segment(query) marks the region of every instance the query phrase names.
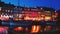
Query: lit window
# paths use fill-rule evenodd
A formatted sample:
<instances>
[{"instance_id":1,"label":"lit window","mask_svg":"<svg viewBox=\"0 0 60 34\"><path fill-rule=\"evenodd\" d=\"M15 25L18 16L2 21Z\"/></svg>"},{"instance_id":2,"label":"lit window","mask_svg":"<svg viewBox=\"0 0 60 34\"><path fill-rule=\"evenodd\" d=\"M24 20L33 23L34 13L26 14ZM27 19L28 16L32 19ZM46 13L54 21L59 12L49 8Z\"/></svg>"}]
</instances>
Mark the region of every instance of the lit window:
<instances>
[{"instance_id":1,"label":"lit window","mask_svg":"<svg viewBox=\"0 0 60 34\"><path fill-rule=\"evenodd\" d=\"M47 13L52 13L49 11L44 11Z\"/></svg>"},{"instance_id":2,"label":"lit window","mask_svg":"<svg viewBox=\"0 0 60 34\"><path fill-rule=\"evenodd\" d=\"M23 15L21 14L19 14L19 18L22 18Z\"/></svg>"},{"instance_id":3,"label":"lit window","mask_svg":"<svg viewBox=\"0 0 60 34\"><path fill-rule=\"evenodd\" d=\"M49 16L45 16L45 21L51 20L51 17Z\"/></svg>"},{"instance_id":4,"label":"lit window","mask_svg":"<svg viewBox=\"0 0 60 34\"><path fill-rule=\"evenodd\" d=\"M25 19L23 20L29 20L31 19L27 16L23 18Z\"/></svg>"},{"instance_id":5,"label":"lit window","mask_svg":"<svg viewBox=\"0 0 60 34\"><path fill-rule=\"evenodd\" d=\"M5 10L6 12L8 11L6 10Z\"/></svg>"},{"instance_id":6,"label":"lit window","mask_svg":"<svg viewBox=\"0 0 60 34\"><path fill-rule=\"evenodd\" d=\"M12 9L11 12L13 12Z\"/></svg>"},{"instance_id":7,"label":"lit window","mask_svg":"<svg viewBox=\"0 0 60 34\"><path fill-rule=\"evenodd\" d=\"M10 12L10 10L7 11Z\"/></svg>"}]
</instances>

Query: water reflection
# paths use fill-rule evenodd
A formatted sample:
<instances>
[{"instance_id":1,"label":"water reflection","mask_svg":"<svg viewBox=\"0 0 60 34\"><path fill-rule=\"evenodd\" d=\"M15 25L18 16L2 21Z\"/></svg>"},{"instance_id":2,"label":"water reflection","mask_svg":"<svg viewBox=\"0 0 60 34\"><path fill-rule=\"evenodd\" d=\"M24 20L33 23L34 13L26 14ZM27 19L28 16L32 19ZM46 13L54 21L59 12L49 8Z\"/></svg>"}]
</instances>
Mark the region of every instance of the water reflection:
<instances>
[{"instance_id":1,"label":"water reflection","mask_svg":"<svg viewBox=\"0 0 60 34\"><path fill-rule=\"evenodd\" d=\"M0 26L0 34L8 34L8 27L4 27Z\"/></svg>"},{"instance_id":2,"label":"water reflection","mask_svg":"<svg viewBox=\"0 0 60 34\"><path fill-rule=\"evenodd\" d=\"M49 24L48 22L47 25L42 26L43 24L37 24L37 25L30 23L28 21L26 21L22 23L22 22L19 22L19 23L18 22L13 22L12 20L11 22L2 22L2 26L8 26L9 29L8 30L12 29L12 31L13 31L16 33L17 32L20 33L21 31L22 33L25 32L25 33L39 33L39 32L45 32L46 31L54 30L55 29L55 26L52 24L51 23ZM50 24L51 24L51 25ZM8 32L8 31L7 32ZM12 33L13 33L13 32Z\"/></svg>"}]
</instances>

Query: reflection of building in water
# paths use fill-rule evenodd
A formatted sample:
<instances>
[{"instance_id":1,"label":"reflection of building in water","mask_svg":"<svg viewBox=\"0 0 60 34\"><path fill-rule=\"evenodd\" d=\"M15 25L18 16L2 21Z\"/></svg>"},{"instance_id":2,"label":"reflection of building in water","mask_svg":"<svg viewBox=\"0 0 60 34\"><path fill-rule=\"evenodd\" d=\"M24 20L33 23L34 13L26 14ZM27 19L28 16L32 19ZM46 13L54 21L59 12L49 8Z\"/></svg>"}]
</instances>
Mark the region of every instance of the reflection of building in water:
<instances>
[{"instance_id":1,"label":"reflection of building in water","mask_svg":"<svg viewBox=\"0 0 60 34\"><path fill-rule=\"evenodd\" d=\"M6 27L0 27L0 34L8 34L8 28Z\"/></svg>"},{"instance_id":2,"label":"reflection of building in water","mask_svg":"<svg viewBox=\"0 0 60 34\"><path fill-rule=\"evenodd\" d=\"M40 31L41 30L41 26L39 25L36 26L35 24L33 27L32 25L31 33L36 33Z\"/></svg>"}]
</instances>

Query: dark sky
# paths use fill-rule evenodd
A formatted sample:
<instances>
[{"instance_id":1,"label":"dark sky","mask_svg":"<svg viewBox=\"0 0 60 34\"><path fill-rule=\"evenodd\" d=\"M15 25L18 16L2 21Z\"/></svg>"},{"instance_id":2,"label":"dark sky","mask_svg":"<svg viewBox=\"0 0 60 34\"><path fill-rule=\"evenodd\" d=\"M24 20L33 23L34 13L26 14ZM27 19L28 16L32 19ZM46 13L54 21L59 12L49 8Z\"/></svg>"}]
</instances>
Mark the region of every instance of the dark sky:
<instances>
[{"instance_id":1,"label":"dark sky","mask_svg":"<svg viewBox=\"0 0 60 34\"><path fill-rule=\"evenodd\" d=\"M24 6L31 7L42 6L54 8L57 10L60 9L60 0L21 0L19 1L20 5L20 6ZM18 0L0 0L2 1L6 3L12 2L11 3L11 4L18 5Z\"/></svg>"}]
</instances>

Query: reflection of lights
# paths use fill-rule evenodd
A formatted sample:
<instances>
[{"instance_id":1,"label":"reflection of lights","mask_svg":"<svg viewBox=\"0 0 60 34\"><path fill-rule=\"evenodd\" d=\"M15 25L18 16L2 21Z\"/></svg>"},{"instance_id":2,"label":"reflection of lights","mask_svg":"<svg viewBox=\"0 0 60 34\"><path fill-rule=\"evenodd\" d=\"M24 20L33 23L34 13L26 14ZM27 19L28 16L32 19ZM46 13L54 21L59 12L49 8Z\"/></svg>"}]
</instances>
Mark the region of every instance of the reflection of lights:
<instances>
[{"instance_id":1,"label":"reflection of lights","mask_svg":"<svg viewBox=\"0 0 60 34\"><path fill-rule=\"evenodd\" d=\"M36 26L32 26L32 32L36 32L35 29L36 31Z\"/></svg>"},{"instance_id":2,"label":"reflection of lights","mask_svg":"<svg viewBox=\"0 0 60 34\"><path fill-rule=\"evenodd\" d=\"M57 31L60 30L60 26L57 26L56 29Z\"/></svg>"},{"instance_id":3,"label":"reflection of lights","mask_svg":"<svg viewBox=\"0 0 60 34\"><path fill-rule=\"evenodd\" d=\"M13 29L16 31L18 31L18 32L23 30L23 28L22 27L18 27Z\"/></svg>"},{"instance_id":4,"label":"reflection of lights","mask_svg":"<svg viewBox=\"0 0 60 34\"><path fill-rule=\"evenodd\" d=\"M26 29L26 32L28 32L28 28L26 27L25 31Z\"/></svg>"},{"instance_id":5,"label":"reflection of lights","mask_svg":"<svg viewBox=\"0 0 60 34\"><path fill-rule=\"evenodd\" d=\"M0 32L4 31L3 30L2 26L1 28L0 26Z\"/></svg>"},{"instance_id":6,"label":"reflection of lights","mask_svg":"<svg viewBox=\"0 0 60 34\"><path fill-rule=\"evenodd\" d=\"M41 30L41 26L34 26L36 25L32 26L32 30L31 31L32 33L36 33L40 31Z\"/></svg>"},{"instance_id":7,"label":"reflection of lights","mask_svg":"<svg viewBox=\"0 0 60 34\"><path fill-rule=\"evenodd\" d=\"M44 29L44 31L46 31L51 30L52 26L46 26Z\"/></svg>"},{"instance_id":8,"label":"reflection of lights","mask_svg":"<svg viewBox=\"0 0 60 34\"><path fill-rule=\"evenodd\" d=\"M40 26L37 26L36 32L39 32L40 28Z\"/></svg>"},{"instance_id":9,"label":"reflection of lights","mask_svg":"<svg viewBox=\"0 0 60 34\"><path fill-rule=\"evenodd\" d=\"M48 25L47 30L51 30L51 26L49 26Z\"/></svg>"},{"instance_id":10,"label":"reflection of lights","mask_svg":"<svg viewBox=\"0 0 60 34\"><path fill-rule=\"evenodd\" d=\"M51 30L51 26L46 26L44 29L44 31Z\"/></svg>"},{"instance_id":11,"label":"reflection of lights","mask_svg":"<svg viewBox=\"0 0 60 34\"><path fill-rule=\"evenodd\" d=\"M46 31L47 30L45 26L44 31Z\"/></svg>"},{"instance_id":12,"label":"reflection of lights","mask_svg":"<svg viewBox=\"0 0 60 34\"><path fill-rule=\"evenodd\" d=\"M0 34L8 34L7 29L6 27L0 27Z\"/></svg>"},{"instance_id":13,"label":"reflection of lights","mask_svg":"<svg viewBox=\"0 0 60 34\"><path fill-rule=\"evenodd\" d=\"M5 30L8 30L8 27L4 27Z\"/></svg>"}]
</instances>

